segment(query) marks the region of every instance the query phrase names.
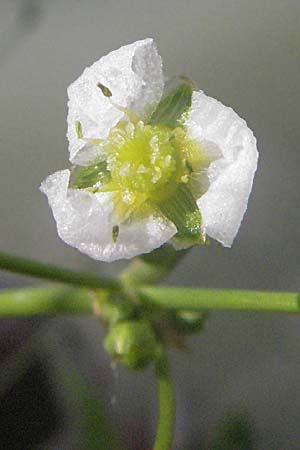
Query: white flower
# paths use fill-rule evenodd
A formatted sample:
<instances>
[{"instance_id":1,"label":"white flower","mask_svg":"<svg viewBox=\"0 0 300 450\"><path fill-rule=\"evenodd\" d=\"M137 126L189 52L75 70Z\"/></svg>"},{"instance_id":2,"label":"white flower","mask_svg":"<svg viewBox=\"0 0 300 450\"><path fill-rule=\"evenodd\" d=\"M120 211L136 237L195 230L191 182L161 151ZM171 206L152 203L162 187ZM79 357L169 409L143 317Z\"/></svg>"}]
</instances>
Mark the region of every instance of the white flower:
<instances>
[{"instance_id":1,"label":"white flower","mask_svg":"<svg viewBox=\"0 0 300 450\"><path fill-rule=\"evenodd\" d=\"M68 244L98 260L111 261L149 252L171 240L180 231L173 222L173 209L170 214L167 197L174 191L173 200L179 197L176 186L187 186L192 193L202 217L201 233L216 239L225 246L231 246L245 212L257 163L256 139L244 121L231 109L200 91L192 92L190 108L181 116L180 127L173 129L149 122L149 118L162 99L164 87L161 58L152 39L145 39L123 47L104 56L90 67L69 87L68 137L69 141L70 161L77 166L84 166L100 177L90 185L85 185L86 179L81 177L81 184L72 183L72 175L70 170L59 171L48 177L41 185L41 190L46 194L56 222L59 236ZM181 214L181 203L175 205L176 214ZM200 232L193 222L190 230ZM159 196L165 195L167 200L162 204ZM109 174L109 181L103 179ZM194 212L189 217L193 221Z\"/></svg>"}]
</instances>

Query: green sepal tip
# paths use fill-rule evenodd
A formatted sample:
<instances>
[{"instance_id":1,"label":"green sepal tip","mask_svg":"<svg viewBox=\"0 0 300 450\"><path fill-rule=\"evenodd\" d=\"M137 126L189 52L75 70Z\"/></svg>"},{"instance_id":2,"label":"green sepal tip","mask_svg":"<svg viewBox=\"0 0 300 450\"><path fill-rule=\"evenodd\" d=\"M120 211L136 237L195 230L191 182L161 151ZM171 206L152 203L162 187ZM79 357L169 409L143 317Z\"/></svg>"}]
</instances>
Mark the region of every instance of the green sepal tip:
<instances>
[{"instance_id":1,"label":"green sepal tip","mask_svg":"<svg viewBox=\"0 0 300 450\"><path fill-rule=\"evenodd\" d=\"M179 183L175 192L172 197L159 204L159 208L163 215L173 222L177 229L177 233L174 237L182 247L203 243L205 240L201 225L202 221L201 215L195 199L194 198L187 185L183 183Z\"/></svg>"},{"instance_id":2,"label":"green sepal tip","mask_svg":"<svg viewBox=\"0 0 300 450\"><path fill-rule=\"evenodd\" d=\"M102 185L110 180L110 174L107 169L107 165L105 161L101 161L90 166L83 167L79 166L75 166L72 171L71 176L70 183L70 187L74 188L83 189L88 189L92 191L96 191Z\"/></svg>"},{"instance_id":3,"label":"green sepal tip","mask_svg":"<svg viewBox=\"0 0 300 450\"><path fill-rule=\"evenodd\" d=\"M175 128L181 125L180 120L184 112L186 112L191 105L192 95L193 91L193 87L191 83L187 81L183 82L181 78L181 84L175 88L170 91L160 102L155 110L151 115L148 123L151 125L159 124L160 125L164 125L171 128Z\"/></svg>"}]
</instances>

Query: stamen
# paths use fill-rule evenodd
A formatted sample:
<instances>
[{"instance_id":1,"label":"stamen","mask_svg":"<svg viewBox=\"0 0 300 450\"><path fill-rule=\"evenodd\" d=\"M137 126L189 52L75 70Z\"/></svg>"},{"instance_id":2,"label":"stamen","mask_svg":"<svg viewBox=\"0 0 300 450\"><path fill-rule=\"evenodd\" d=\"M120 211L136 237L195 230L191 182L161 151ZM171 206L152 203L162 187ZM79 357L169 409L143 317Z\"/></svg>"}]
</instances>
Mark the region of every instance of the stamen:
<instances>
[{"instance_id":1,"label":"stamen","mask_svg":"<svg viewBox=\"0 0 300 450\"><path fill-rule=\"evenodd\" d=\"M130 170L130 165L131 167L130 163L125 163L121 166L120 170L120 174L122 177L128 175L128 174Z\"/></svg>"},{"instance_id":2,"label":"stamen","mask_svg":"<svg viewBox=\"0 0 300 450\"><path fill-rule=\"evenodd\" d=\"M134 113L125 107L116 104L111 100L112 94L112 93L109 88L105 86L100 82L98 82L97 85L101 90L104 96L108 98L113 106L120 111L126 114L130 121L134 123L138 123L140 120Z\"/></svg>"},{"instance_id":3,"label":"stamen","mask_svg":"<svg viewBox=\"0 0 300 450\"><path fill-rule=\"evenodd\" d=\"M120 135L124 137L126 136L126 131L119 126L111 130L111 136Z\"/></svg>"},{"instance_id":4,"label":"stamen","mask_svg":"<svg viewBox=\"0 0 300 450\"><path fill-rule=\"evenodd\" d=\"M135 199L135 195L127 190L125 190L125 191L122 198L123 202L129 205L134 203Z\"/></svg>"},{"instance_id":5,"label":"stamen","mask_svg":"<svg viewBox=\"0 0 300 450\"><path fill-rule=\"evenodd\" d=\"M128 122L126 126L126 131L129 136L131 137L129 138L133 138L134 136L135 127L133 123L132 122Z\"/></svg>"},{"instance_id":6,"label":"stamen","mask_svg":"<svg viewBox=\"0 0 300 450\"><path fill-rule=\"evenodd\" d=\"M154 135L156 136L153 136L150 140L150 145L153 150L159 150L158 140L158 136Z\"/></svg>"},{"instance_id":7,"label":"stamen","mask_svg":"<svg viewBox=\"0 0 300 450\"><path fill-rule=\"evenodd\" d=\"M75 121L75 128L77 136L77 138L93 145L98 145L104 142L104 140L95 138L84 138L82 132L82 126L80 122L81 121Z\"/></svg>"},{"instance_id":8,"label":"stamen","mask_svg":"<svg viewBox=\"0 0 300 450\"><path fill-rule=\"evenodd\" d=\"M125 141L124 137L119 134L118 134L114 136L113 135L112 141L119 146L122 146L125 142Z\"/></svg>"},{"instance_id":9,"label":"stamen","mask_svg":"<svg viewBox=\"0 0 300 450\"><path fill-rule=\"evenodd\" d=\"M155 152L155 149L152 153L150 160L151 164L154 165L157 159L159 153L157 149Z\"/></svg>"},{"instance_id":10,"label":"stamen","mask_svg":"<svg viewBox=\"0 0 300 450\"><path fill-rule=\"evenodd\" d=\"M115 162L116 160L116 155L112 154L111 156L110 154L107 158L107 163L110 164Z\"/></svg>"},{"instance_id":11,"label":"stamen","mask_svg":"<svg viewBox=\"0 0 300 450\"><path fill-rule=\"evenodd\" d=\"M172 159L171 155L167 155L165 158L164 162L164 166L167 167L170 165Z\"/></svg>"},{"instance_id":12,"label":"stamen","mask_svg":"<svg viewBox=\"0 0 300 450\"><path fill-rule=\"evenodd\" d=\"M155 172L156 172L153 176L151 180L152 183L155 184L158 182L161 177L161 169L159 167L155 167Z\"/></svg>"},{"instance_id":13,"label":"stamen","mask_svg":"<svg viewBox=\"0 0 300 450\"><path fill-rule=\"evenodd\" d=\"M116 104L110 99L109 99L111 103L115 108L124 113L133 124L138 124L136 123L140 122L140 118L134 113L125 107Z\"/></svg>"},{"instance_id":14,"label":"stamen","mask_svg":"<svg viewBox=\"0 0 300 450\"><path fill-rule=\"evenodd\" d=\"M116 243L119 235L119 227L120 226L116 225L114 227L113 225L112 232L112 239L113 243Z\"/></svg>"},{"instance_id":15,"label":"stamen","mask_svg":"<svg viewBox=\"0 0 300 450\"><path fill-rule=\"evenodd\" d=\"M75 121L75 128L77 136L78 139L82 139L82 127L80 121Z\"/></svg>"},{"instance_id":16,"label":"stamen","mask_svg":"<svg viewBox=\"0 0 300 450\"><path fill-rule=\"evenodd\" d=\"M145 169L147 168L142 164L140 164L137 170L137 173L140 174L146 173L149 169Z\"/></svg>"},{"instance_id":17,"label":"stamen","mask_svg":"<svg viewBox=\"0 0 300 450\"><path fill-rule=\"evenodd\" d=\"M99 83L101 82L97 83L97 87L99 87L100 88L102 92L105 97L111 97L112 95L112 93L109 88L105 86L101 83Z\"/></svg>"},{"instance_id":18,"label":"stamen","mask_svg":"<svg viewBox=\"0 0 300 450\"><path fill-rule=\"evenodd\" d=\"M93 138L82 138L82 140L92 145L99 145L104 142L104 140L96 138L95 139Z\"/></svg>"}]
</instances>

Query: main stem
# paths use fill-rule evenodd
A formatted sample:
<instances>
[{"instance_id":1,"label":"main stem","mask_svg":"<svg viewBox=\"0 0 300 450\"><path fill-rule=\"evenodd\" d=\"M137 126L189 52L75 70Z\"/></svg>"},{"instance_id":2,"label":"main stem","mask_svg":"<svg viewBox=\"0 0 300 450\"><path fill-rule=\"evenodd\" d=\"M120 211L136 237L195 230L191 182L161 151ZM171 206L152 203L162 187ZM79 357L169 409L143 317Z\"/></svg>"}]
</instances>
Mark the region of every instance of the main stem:
<instances>
[{"instance_id":1,"label":"main stem","mask_svg":"<svg viewBox=\"0 0 300 450\"><path fill-rule=\"evenodd\" d=\"M155 442L153 450L171 450L173 438L175 421L175 410L176 412L175 396L171 378L170 368L165 350L162 348L156 363L156 371L158 383L159 410L158 425Z\"/></svg>"},{"instance_id":2,"label":"main stem","mask_svg":"<svg viewBox=\"0 0 300 450\"><path fill-rule=\"evenodd\" d=\"M258 312L285 313L300 314L299 294L284 292L252 291L234 290L204 289L140 286L137 290L138 294L142 295L147 303L172 310L202 311L207 310L222 310ZM88 291L82 289L48 288L7 289L0 292L0 317L11 316L35 315L40 314L89 313L92 309Z\"/></svg>"},{"instance_id":3,"label":"main stem","mask_svg":"<svg viewBox=\"0 0 300 450\"><path fill-rule=\"evenodd\" d=\"M117 281L106 278L101 278L93 274L77 272L54 265L10 255L0 251L0 270L4 270L24 275L60 283L81 287L109 289L119 289L120 285Z\"/></svg>"},{"instance_id":4,"label":"main stem","mask_svg":"<svg viewBox=\"0 0 300 450\"><path fill-rule=\"evenodd\" d=\"M137 288L139 293L147 301L159 307L164 308L178 310L200 311L205 310L229 310L244 311L261 312L300 313L300 299L298 293L286 292L262 291L197 288L186 288L168 287L162 286L158 287L148 286L141 286Z\"/></svg>"}]
</instances>

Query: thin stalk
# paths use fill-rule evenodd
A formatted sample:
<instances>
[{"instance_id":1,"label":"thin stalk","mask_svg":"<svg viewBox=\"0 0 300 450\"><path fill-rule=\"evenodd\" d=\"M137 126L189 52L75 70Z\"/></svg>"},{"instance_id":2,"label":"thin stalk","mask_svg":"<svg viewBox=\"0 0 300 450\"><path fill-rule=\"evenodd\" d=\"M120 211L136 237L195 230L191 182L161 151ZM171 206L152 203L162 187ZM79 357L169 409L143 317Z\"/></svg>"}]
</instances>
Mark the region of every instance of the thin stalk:
<instances>
[{"instance_id":1,"label":"thin stalk","mask_svg":"<svg viewBox=\"0 0 300 450\"><path fill-rule=\"evenodd\" d=\"M87 290L81 289L63 289L35 288L24 289L6 290L0 291L0 317L9 317L43 315L92 313L92 300Z\"/></svg>"},{"instance_id":2,"label":"thin stalk","mask_svg":"<svg viewBox=\"0 0 300 450\"><path fill-rule=\"evenodd\" d=\"M170 369L166 354L164 350L161 350L161 353L156 363L156 371L158 386L159 408L159 412L157 432L154 445L153 450L171 450L174 432L176 404L175 403L175 395L172 383Z\"/></svg>"},{"instance_id":3,"label":"thin stalk","mask_svg":"<svg viewBox=\"0 0 300 450\"><path fill-rule=\"evenodd\" d=\"M42 262L10 255L2 252L0 252L0 270L3 270L16 273L23 275L66 284L80 287L110 289L119 289L120 287L119 283L115 280L104 278L88 273L83 273L75 271L54 265Z\"/></svg>"},{"instance_id":4,"label":"thin stalk","mask_svg":"<svg viewBox=\"0 0 300 450\"><path fill-rule=\"evenodd\" d=\"M138 289L139 294L143 296L147 301L157 306L170 309L198 311L205 310L228 310L265 312L300 313L299 298L299 293L239 290L219 289L163 287L141 286Z\"/></svg>"},{"instance_id":5,"label":"thin stalk","mask_svg":"<svg viewBox=\"0 0 300 450\"><path fill-rule=\"evenodd\" d=\"M138 257L133 258L129 265L125 268L121 274L121 281L126 286L133 286L145 284L149 285L160 281L166 277L169 273L187 253L186 249L182 251L177 251L170 245L166 245L149 253Z\"/></svg>"}]
</instances>

